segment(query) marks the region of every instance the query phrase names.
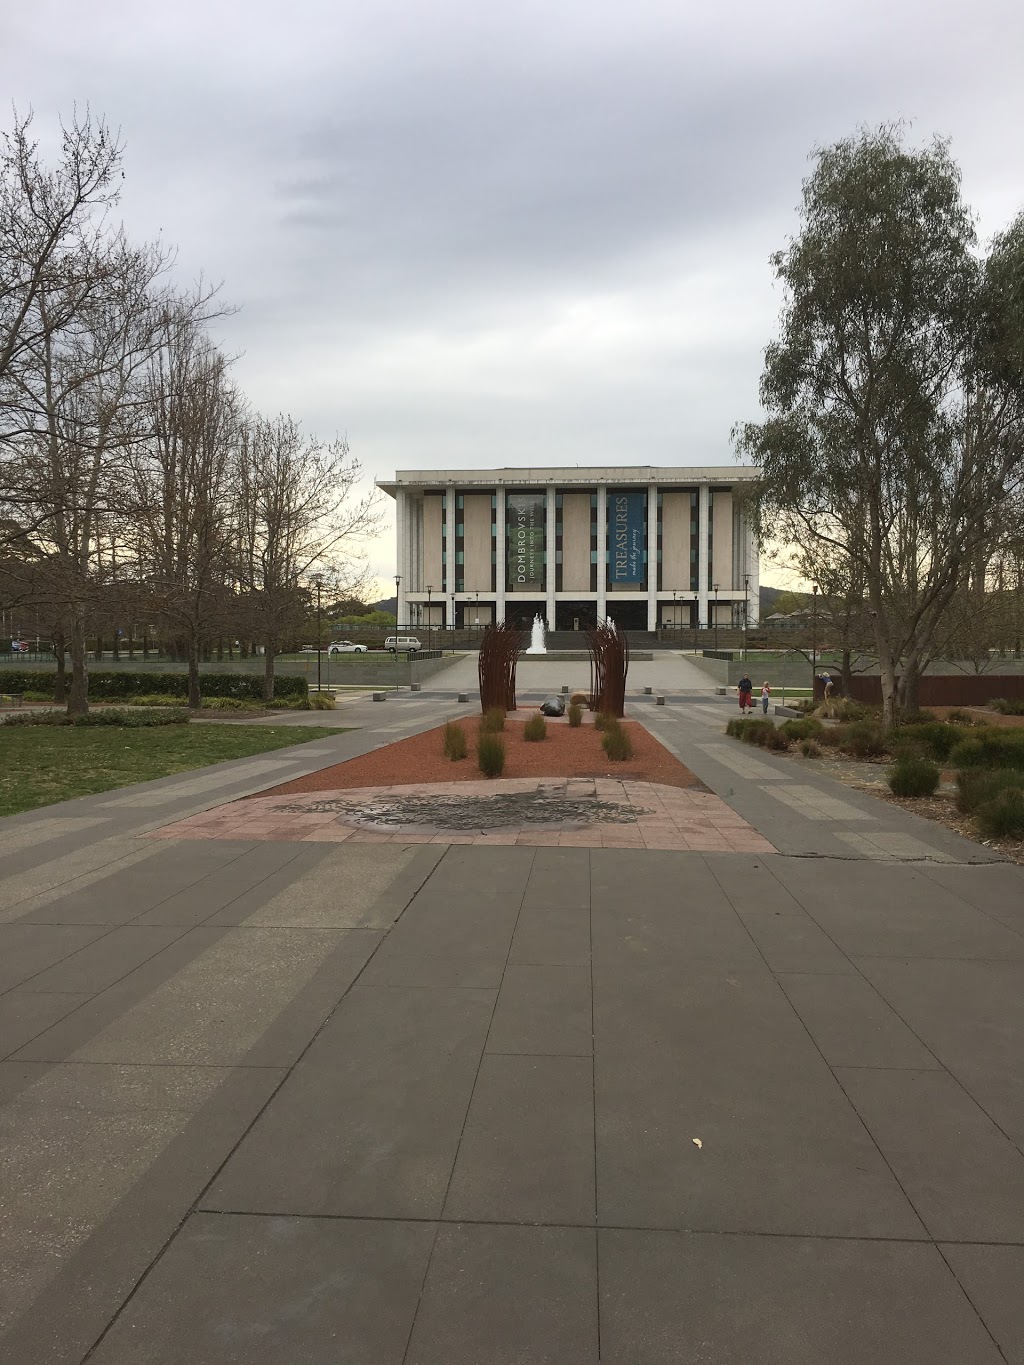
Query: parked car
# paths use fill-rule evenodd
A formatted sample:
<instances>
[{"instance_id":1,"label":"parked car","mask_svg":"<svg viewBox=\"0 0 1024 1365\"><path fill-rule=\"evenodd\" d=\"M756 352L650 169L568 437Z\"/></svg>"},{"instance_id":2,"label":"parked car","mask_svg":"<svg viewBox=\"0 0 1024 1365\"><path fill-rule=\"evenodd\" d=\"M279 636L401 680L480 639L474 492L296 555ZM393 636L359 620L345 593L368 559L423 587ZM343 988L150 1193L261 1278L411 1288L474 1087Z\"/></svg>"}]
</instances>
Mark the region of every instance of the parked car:
<instances>
[{"instance_id":1,"label":"parked car","mask_svg":"<svg viewBox=\"0 0 1024 1365\"><path fill-rule=\"evenodd\" d=\"M422 647L420 640L416 637L407 635L388 636L385 641L385 649L391 653L404 652L417 653Z\"/></svg>"},{"instance_id":2,"label":"parked car","mask_svg":"<svg viewBox=\"0 0 1024 1365\"><path fill-rule=\"evenodd\" d=\"M342 640L331 643L328 650L329 654L348 653L363 653L367 652L367 645L357 644L347 640Z\"/></svg>"}]
</instances>

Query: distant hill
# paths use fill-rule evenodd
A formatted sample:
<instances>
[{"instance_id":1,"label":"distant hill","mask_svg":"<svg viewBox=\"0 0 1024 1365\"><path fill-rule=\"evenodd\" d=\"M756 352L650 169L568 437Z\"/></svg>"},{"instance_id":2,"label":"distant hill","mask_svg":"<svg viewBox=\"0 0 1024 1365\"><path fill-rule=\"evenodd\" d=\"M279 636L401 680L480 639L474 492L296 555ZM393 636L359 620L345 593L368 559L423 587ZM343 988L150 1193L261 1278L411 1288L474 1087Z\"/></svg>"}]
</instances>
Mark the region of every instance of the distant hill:
<instances>
[{"instance_id":1,"label":"distant hill","mask_svg":"<svg viewBox=\"0 0 1024 1365\"><path fill-rule=\"evenodd\" d=\"M393 596L389 598L369 604L367 611L379 611L391 613L393 615L397 613L397 597Z\"/></svg>"}]
</instances>

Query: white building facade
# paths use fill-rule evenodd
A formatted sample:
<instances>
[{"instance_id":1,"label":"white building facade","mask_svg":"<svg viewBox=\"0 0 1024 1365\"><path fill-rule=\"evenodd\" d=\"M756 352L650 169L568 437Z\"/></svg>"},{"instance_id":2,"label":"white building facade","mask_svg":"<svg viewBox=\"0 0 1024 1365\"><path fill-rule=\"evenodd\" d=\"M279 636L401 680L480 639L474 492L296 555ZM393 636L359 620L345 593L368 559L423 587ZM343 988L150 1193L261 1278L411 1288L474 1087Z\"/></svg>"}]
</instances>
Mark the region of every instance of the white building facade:
<instances>
[{"instance_id":1,"label":"white building facade","mask_svg":"<svg viewBox=\"0 0 1024 1365\"><path fill-rule=\"evenodd\" d=\"M758 549L738 494L760 471L751 468L620 466L397 471L394 479L377 484L396 500L397 534L398 621L403 625L468 626L506 620L527 626L539 614L553 630L582 630L609 616L626 629L756 624L759 598Z\"/></svg>"}]
</instances>

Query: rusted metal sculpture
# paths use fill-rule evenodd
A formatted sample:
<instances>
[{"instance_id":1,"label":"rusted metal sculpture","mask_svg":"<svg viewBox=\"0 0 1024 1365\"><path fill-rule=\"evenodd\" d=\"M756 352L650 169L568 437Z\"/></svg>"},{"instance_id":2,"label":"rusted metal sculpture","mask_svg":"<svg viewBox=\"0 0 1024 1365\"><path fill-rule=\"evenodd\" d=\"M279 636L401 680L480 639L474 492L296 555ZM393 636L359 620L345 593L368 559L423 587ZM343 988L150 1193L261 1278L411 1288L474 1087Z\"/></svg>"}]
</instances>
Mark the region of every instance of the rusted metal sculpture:
<instances>
[{"instance_id":1,"label":"rusted metal sculpture","mask_svg":"<svg viewBox=\"0 0 1024 1365\"><path fill-rule=\"evenodd\" d=\"M591 710L621 718L624 714L625 690L629 656L628 641L625 634L616 627L606 622L587 632L588 647L591 655Z\"/></svg>"},{"instance_id":2,"label":"rusted metal sculpture","mask_svg":"<svg viewBox=\"0 0 1024 1365\"><path fill-rule=\"evenodd\" d=\"M497 707L509 712L516 710L516 694L515 690L516 668L523 643L522 633L518 628L505 622L486 626L481 639L479 654L479 687L482 713Z\"/></svg>"}]
</instances>

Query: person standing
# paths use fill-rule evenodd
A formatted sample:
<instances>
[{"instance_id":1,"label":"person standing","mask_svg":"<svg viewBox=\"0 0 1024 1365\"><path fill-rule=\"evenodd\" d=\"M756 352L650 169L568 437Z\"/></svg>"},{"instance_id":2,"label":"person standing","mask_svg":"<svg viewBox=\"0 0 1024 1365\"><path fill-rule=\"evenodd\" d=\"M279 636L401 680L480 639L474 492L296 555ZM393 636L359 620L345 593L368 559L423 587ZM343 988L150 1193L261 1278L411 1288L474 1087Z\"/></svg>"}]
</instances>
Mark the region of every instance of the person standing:
<instances>
[{"instance_id":1,"label":"person standing","mask_svg":"<svg viewBox=\"0 0 1024 1365\"><path fill-rule=\"evenodd\" d=\"M748 709L753 710L752 693L753 685L748 675L744 674L739 681L737 687L738 691L739 705L741 712L745 714Z\"/></svg>"},{"instance_id":2,"label":"person standing","mask_svg":"<svg viewBox=\"0 0 1024 1365\"><path fill-rule=\"evenodd\" d=\"M761 691L761 701L763 714L767 716L771 690L769 683L764 681Z\"/></svg>"}]
</instances>

